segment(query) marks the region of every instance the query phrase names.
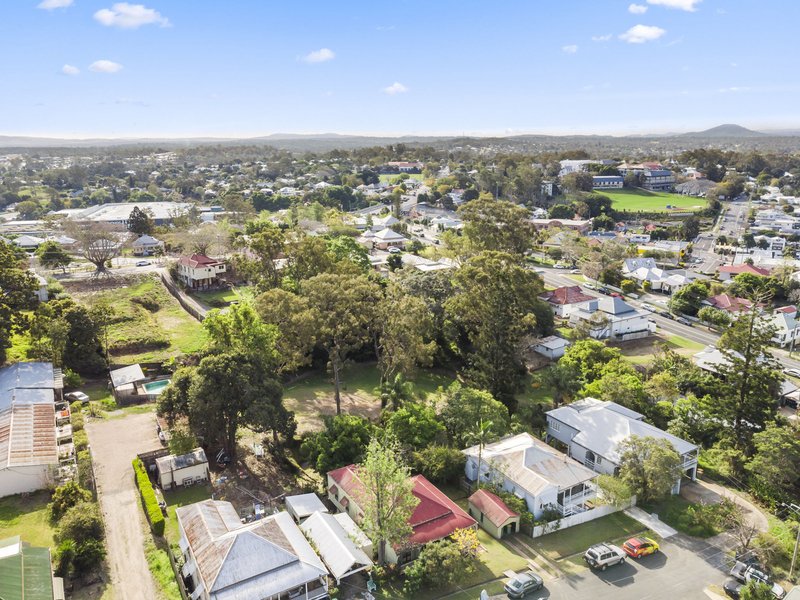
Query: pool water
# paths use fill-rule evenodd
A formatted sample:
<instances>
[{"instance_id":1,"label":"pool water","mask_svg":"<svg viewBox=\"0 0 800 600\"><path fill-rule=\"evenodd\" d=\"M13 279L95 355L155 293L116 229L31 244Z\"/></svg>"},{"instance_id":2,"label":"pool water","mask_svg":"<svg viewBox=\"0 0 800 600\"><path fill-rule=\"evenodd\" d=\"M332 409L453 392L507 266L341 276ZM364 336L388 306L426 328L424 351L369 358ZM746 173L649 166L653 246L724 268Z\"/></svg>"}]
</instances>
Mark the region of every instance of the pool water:
<instances>
[{"instance_id":1,"label":"pool water","mask_svg":"<svg viewBox=\"0 0 800 600\"><path fill-rule=\"evenodd\" d=\"M154 395L158 395L169 385L170 381L169 379L145 383L143 386L147 394Z\"/></svg>"}]
</instances>

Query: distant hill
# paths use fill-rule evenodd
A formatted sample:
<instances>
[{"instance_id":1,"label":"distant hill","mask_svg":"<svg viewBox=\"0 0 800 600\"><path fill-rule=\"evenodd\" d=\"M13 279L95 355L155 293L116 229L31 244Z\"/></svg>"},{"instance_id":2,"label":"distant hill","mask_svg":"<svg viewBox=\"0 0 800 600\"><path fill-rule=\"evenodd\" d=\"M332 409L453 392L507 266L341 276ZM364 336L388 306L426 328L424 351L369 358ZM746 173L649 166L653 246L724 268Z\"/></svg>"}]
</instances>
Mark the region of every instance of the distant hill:
<instances>
[{"instance_id":1,"label":"distant hill","mask_svg":"<svg viewBox=\"0 0 800 600\"><path fill-rule=\"evenodd\" d=\"M769 134L764 133L748 129L742 126L734 124L724 124L699 132L689 132L681 135L680 137L688 137L719 138L768 137Z\"/></svg>"}]
</instances>

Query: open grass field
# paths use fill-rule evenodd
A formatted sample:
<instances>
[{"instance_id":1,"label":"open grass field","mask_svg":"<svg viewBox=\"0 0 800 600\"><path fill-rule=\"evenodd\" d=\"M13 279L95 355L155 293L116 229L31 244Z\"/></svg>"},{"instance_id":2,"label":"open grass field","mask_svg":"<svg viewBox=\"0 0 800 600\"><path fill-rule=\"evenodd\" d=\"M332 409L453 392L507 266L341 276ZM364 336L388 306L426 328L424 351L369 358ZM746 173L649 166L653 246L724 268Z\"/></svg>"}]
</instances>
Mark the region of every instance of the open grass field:
<instances>
[{"instance_id":1,"label":"open grass field","mask_svg":"<svg viewBox=\"0 0 800 600\"><path fill-rule=\"evenodd\" d=\"M186 313L155 276L143 276L132 281L120 282L120 286L98 292L72 292L78 300L87 304L103 299L108 299L116 312L109 330L110 353L114 362L126 363L147 362L160 362L179 355L199 350L206 341L204 330L199 322Z\"/></svg>"},{"instance_id":2,"label":"open grass field","mask_svg":"<svg viewBox=\"0 0 800 600\"><path fill-rule=\"evenodd\" d=\"M643 365L647 365L652 362L655 352L663 345L674 351L681 356L690 357L694 354L702 350L705 346L701 344L676 335L665 335L661 333L641 340L636 340L616 345L621 351L622 355L629 361L635 364Z\"/></svg>"},{"instance_id":3,"label":"open grass field","mask_svg":"<svg viewBox=\"0 0 800 600\"><path fill-rule=\"evenodd\" d=\"M706 207L703 199L662 192L652 192L642 189L631 190L627 189L620 190L603 190L599 192L612 199L614 209L619 210L651 212L669 212L667 205L683 210Z\"/></svg>"},{"instance_id":4,"label":"open grass field","mask_svg":"<svg viewBox=\"0 0 800 600\"><path fill-rule=\"evenodd\" d=\"M18 496L11 496L0 499L0 539L18 535L26 542L39 547L54 547L53 535L55 529L49 524L47 505L50 500L49 492L41 491L24 497Z\"/></svg>"},{"instance_id":5,"label":"open grass field","mask_svg":"<svg viewBox=\"0 0 800 600\"><path fill-rule=\"evenodd\" d=\"M379 179L381 183L393 184L399 176L399 174L380 174ZM424 182L424 178L422 174L409 174L409 179L415 179L421 182Z\"/></svg>"}]
</instances>

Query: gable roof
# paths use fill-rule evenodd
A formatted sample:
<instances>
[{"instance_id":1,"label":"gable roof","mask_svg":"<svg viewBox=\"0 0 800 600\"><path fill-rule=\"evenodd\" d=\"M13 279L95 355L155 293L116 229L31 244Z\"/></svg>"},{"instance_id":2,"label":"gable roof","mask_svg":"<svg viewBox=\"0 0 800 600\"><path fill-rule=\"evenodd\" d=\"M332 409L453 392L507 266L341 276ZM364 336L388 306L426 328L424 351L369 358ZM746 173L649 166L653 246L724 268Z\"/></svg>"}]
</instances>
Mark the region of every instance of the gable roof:
<instances>
[{"instance_id":1,"label":"gable roof","mask_svg":"<svg viewBox=\"0 0 800 600\"><path fill-rule=\"evenodd\" d=\"M633 272L640 268L651 269L657 268L657 264L654 258L650 257L643 257L639 258L626 258L623 262L623 270L627 272Z\"/></svg>"},{"instance_id":2,"label":"gable roof","mask_svg":"<svg viewBox=\"0 0 800 600\"><path fill-rule=\"evenodd\" d=\"M131 365L110 371L109 373L112 385L116 388L121 386L139 381L144 380L145 376L139 364Z\"/></svg>"},{"instance_id":3,"label":"gable roof","mask_svg":"<svg viewBox=\"0 0 800 600\"><path fill-rule=\"evenodd\" d=\"M578 284L573 286L563 286L544 293L539 296L543 300L551 304L558 305L566 305L579 303L589 301L595 299L595 297L584 293L582 289Z\"/></svg>"},{"instance_id":4,"label":"gable roof","mask_svg":"<svg viewBox=\"0 0 800 600\"><path fill-rule=\"evenodd\" d=\"M499 527L505 524L509 520L520 516L520 514L510 509L503 500L493 493L485 489L481 488L469 497L468 502L475 506L494 526Z\"/></svg>"},{"instance_id":5,"label":"gable roof","mask_svg":"<svg viewBox=\"0 0 800 600\"><path fill-rule=\"evenodd\" d=\"M234 598L238 600L255 600L276 595L327 574L325 568L288 513L282 512L248 524L241 524L237 513L229 502L208 500L177 508L176 515L197 564L197 569L207 591L219 598Z\"/></svg>"},{"instance_id":6,"label":"gable roof","mask_svg":"<svg viewBox=\"0 0 800 600\"><path fill-rule=\"evenodd\" d=\"M15 536L0 541L0 597L4 600L53 600L53 579L52 575L49 549L33 547L26 543L22 542L19 536Z\"/></svg>"},{"instance_id":7,"label":"gable roof","mask_svg":"<svg viewBox=\"0 0 800 600\"><path fill-rule=\"evenodd\" d=\"M732 296L726 293L722 293L708 298L703 302L713 307L722 310L735 313L749 310L752 306L752 302L748 299Z\"/></svg>"},{"instance_id":8,"label":"gable roof","mask_svg":"<svg viewBox=\"0 0 800 600\"><path fill-rule=\"evenodd\" d=\"M697 449L696 445L690 443L643 421L643 415L612 402L598 400L594 398L586 398L582 400L547 412L548 419L552 418L577 431L572 441L618 465L620 459L619 445L631 436L652 437L668 440L680 455Z\"/></svg>"},{"instance_id":9,"label":"gable roof","mask_svg":"<svg viewBox=\"0 0 800 600\"><path fill-rule=\"evenodd\" d=\"M204 266L220 264L223 261L216 260L202 254L193 254L190 256L182 256L178 262L183 265L188 266L192 268L196 268L200 266Z\"/></svg>"},{"instance_id":10,"label":"gable roof","mask_svg":"<svg viewBox=\"0 0 800 600\"><path fill-rule=\"evenodd\" d=\"M374 232L374 237L380 240L385 242L394 241L406 241L406 238L402 235L387 227L376 232Z\"/></svg>"},{"instance_id":11,"label":"gable roof","mask_svg":"<svg viewBox=\"0 0 800 600\"><path fill-rule=\"evenodd\" d=\"M758 267L744 263L739 265L726 265L719 267L718 271L721 273L728 273L734 275L745 273L748 273L761 276L769 276L771 272L767 269Z\"/></svg>"},{"instance_id":12,"label":"gable roof","mask_svg":"<svg viewBox=\"0 0 800 600\"><path fill-rule=\"evenodd\" d=\"M527 433L521 433L484 446L482 453L482 459L534 496L549 488L564 489L595 478L597 474L544 442ZM462 451L468 456L476 457L478 453L477 445Z\"/></svg>"},{"instance_id":13,"label":"gable roof","mask_svg":"<svg viewBox=\"0 0 800 600\"><path fill-rule=\"evenodd\" d=\"M371 559L355 544L337 518L326 512L315 512L300 525L301 529L313 543L332 575L338 580L347 575L372 565Z\"/></svg>"},{"instance_id":14,"label":"gable roof","mask_svg":"<svg viewBox=\"0 0 800 600\"><path fill-rule=\"evenodd\" d=\"M288 510L298 518L302 519L318 512L328 513L327 508L315 493L298 494L285 497L285 504Z\"/></svg>"},{"instance_id":15,"label":"gable roof","mask_svg":"<svg viewBox=\"0 0 800 600\"><path fill-rule=\"evenodd\" d=\"M151 245L159 245L163 243L161 241L147 234L145 234L133 241L132 245L136 246Z\"/></svg>"}]
</instances>

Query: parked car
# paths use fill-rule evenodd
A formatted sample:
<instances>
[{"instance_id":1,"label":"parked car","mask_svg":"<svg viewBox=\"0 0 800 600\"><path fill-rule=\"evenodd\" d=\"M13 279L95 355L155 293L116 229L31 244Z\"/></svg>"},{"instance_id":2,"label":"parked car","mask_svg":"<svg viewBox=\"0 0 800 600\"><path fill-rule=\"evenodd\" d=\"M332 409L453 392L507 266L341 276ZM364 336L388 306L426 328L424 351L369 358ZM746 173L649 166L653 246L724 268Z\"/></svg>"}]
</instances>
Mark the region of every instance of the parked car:
<instances>
[{"instance_id":1,"label":"parked car","mask_svg":"<svg viewBox=\"0 0 800 600\"><path fill-rule=\"evenodd\" d=\"M582 286L588 289L595 290L596 288L596 286L594 284L590 283L586 283Z\"/></svg>"},{"instance_id":2,"label":"parked car","mask_svg":"<svg viewBox=\"0 0 800 600\"><path fill-rule=\"evenodd\" d=\"M692 327L692 322L685 318L680 316L675 318L677 322L686 326Z\"/></svg>"},{"instance_id":3,"label":"parked car","mask_svg":"<svg viewBox=\"0 0 800 600\"><path fill-rule=\"evenodd\" d=\"M388 252L394 254L398 254L402 252L402 251L400 248L396 247L390 247L389 249L388 247Z\"/></svg>"},{"instance_id":4,"label":"parked car","mask_svg":"<svg viewBox=\"0 0 800 600\"><path fill-rule=\"evenodd\" d=\"M735 600L737 600L740 598L741 590L745 585L733 578L730 578L725 581L723 585L723 589L727 595Z\"/></svg>"},{"instance_id":5,"label":"parked car","mask_svg":"<svg viewBox=\"0 0 800 600\"><path fill-rule=\"evenodd\" d=\"M612 291L611 293L610 291L610 296L613 297L621 299L624 299L624 297L621 293Z\"/></svg>"},{"instance_id":6,"label":"parked car","mask_svg":"<svg viewBox=\"0 0 800 600\"><path fill-rule=\"evenodd\" d=\"M779 599L783 598L787 592L778 584L773 582L770 576L755 565L747 564L738 560L731 570L730 575L735 579L743 584L753 580L763 583L771 587L772 594Z\"/></svg>"},{"instance_id":7,"label":"parked car","mask_svg":"<svg viewBox=\"0 0 800 600\"><path fill-rule=\"evenodd\" d=\"M149 261L144 260L142 261L138 261L135 266L138 267L142 267L151 265L151 262Z\"/></svg>"},{"instance_id":8,"label":"parked car","mask_svg":"<svg viewBox=\"0 0 800 600\"><path fill-rule=\"evenodd\" d=\"M783 370L783 373L790 376L800 378L800 370L798 369L792 368L788 368Z\"/></svg>"},{"instance_id":9,"label":"parked car","mask_svg":"<svg viewBox=\"0 0 800 600\"><path fill-rule=\"evenodd\" d=\"M648 303L642 303L641 308L650 312L657 312L657 308L654 306Z\"/></svg>"},{"instance_id":10,"label":"parked car","mask_svg":"<svg viewBox=\"0 0 800 600\"><path fill-rule=\"evenodd\" d=\"M559 269L567 269L568 267L567 265L556 263L554 266L554 268Z\"/></svg>"},{"instance_id":11,"label":"parked car","mask_svg":"<svg viewBox=\"0 0 800 600\"><path fill-rule=\"evenodd\" d=\"M516 574L509 582L505 584L504 589L510 598L517 599L523 598L528 594L542 589L543 585L543 579L534 572L529 570L523 573Z\"/></svg>"},{"instance_id":12,"label":"parked car","mask_svg":"<svg viewBox=\"0 0 800 600\"><path fill-rule=\"evenodd\" d=\"M647 537L635 537L626 541L622 546L622 548L628 556L636 559L659 552L659 546L657 542Z\"/></svg>"},{"instance_id":13,"label":"parked car","mask_svg":"<svg viewBox=\"0 0 800 600\"><path fill-rule=\"evenodd\" d=\"M569 273L574 274L579 274L581 273L580 269L573 269L569 271L571 272Z\"/></svg>"},{"instance_id":14,"label":"parked car","mask_svg":"<svg viewBox=\"0 0 800 600\"><path fill-rule=\"evenodd\" d=\"M611 292L612 291L607 288L603 287L599 287L597 291L603 294L609 295Z\"/></svg>"},{"instance_id":15,"label":"parked car","mask_svg":"<svg viewBox=\"0 0 800 600\"><path fill-rule=\"evenodd\" d=\"M84 393L79 391L76 391L65 394L64 398L72 402L78 401L84 404L88 403L91 399Z\"/></svg>"},{"instance_id":16,"label":"parked car","mask_svg":"<svg viewBox=\"0 0 800 600\"><path fill-rule=\"evenodd\" d=\"M668 319L672 319L676 318L668 311L662 310L657 312L659 313L658 314L663 317Z\"/></svg>"},{"instance_id":17,"label":"parked car","mask_svg":"<svg viewBox=\"0 0 800 600\"><path fill-rule=\"evenodd\" d=\"M607 567L624 563L626 556L625 552L619 547L609 543L601 543L592 546L586 551L583 558L588 563L590 567L604 571Z\"/></svg>"}]
</instances>

